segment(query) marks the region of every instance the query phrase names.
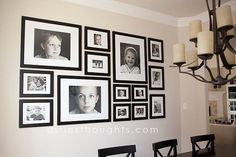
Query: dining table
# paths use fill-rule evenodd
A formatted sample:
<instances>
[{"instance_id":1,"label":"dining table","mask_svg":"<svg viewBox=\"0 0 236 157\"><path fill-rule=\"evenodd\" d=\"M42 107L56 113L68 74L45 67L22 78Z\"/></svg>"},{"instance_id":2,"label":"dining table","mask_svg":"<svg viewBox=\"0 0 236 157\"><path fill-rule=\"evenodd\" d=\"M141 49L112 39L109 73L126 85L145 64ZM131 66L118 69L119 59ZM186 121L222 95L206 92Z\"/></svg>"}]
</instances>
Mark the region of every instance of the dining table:
<instances>
[{"instance_id":1,"label":"dining table","mask_svg":"<svg viewBox=\"0 0 236 157\"><path fill-rule=\"evenodd\" d=\"M197 157L236 157L236 145L228 144L216 144L215 147L215 153L213 154L198 154ZM186 152L178 154L177 157L192 157L192 151L188 151L190 152Z\"/></svg>"}]
</instances>

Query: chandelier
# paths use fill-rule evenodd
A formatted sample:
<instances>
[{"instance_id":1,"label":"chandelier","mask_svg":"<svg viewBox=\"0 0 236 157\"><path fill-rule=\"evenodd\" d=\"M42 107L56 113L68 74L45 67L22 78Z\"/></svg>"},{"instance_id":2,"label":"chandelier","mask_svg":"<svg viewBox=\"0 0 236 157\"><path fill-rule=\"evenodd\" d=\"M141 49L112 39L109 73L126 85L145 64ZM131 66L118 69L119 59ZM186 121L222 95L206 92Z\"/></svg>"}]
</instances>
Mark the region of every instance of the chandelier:
<instances>
[{"instance_id":1,"label":"chandelier","mask_svg":"<svg viewBox=\"0 0 236 157\"><path fill-rule=\"evenodd\" d=\"M212 0L211 6L210 8L209 0L206 0L209 18L209 31L202 31L202 25L200 20L194 20L189 23L189 40L195 44L196 49L186 55L188 61L186 64L185 51L185 45L180 43L173 45L173 64L179 68L179 72L185 74L189 75L202 82L220 86L229 83L231 83L236 80L236 76L231 76L231 70L236 66L235 61L236 50L231 46L230 40L235 37L234 33L233 20L231 11L231 7L228 5L221 6L221 0ZM216 59L216 69L217 73L214 77L213 73L207 63L212 59ZM210 77L203 77L195 72L200 69L205 68ZM224 67L223 68L227 70L227 74L223 74L220 63L220 59ZM185 66L188 70L184 71L181 69ZM200 63L197 62L200 61Z\"/></svg>"}]
</instances>

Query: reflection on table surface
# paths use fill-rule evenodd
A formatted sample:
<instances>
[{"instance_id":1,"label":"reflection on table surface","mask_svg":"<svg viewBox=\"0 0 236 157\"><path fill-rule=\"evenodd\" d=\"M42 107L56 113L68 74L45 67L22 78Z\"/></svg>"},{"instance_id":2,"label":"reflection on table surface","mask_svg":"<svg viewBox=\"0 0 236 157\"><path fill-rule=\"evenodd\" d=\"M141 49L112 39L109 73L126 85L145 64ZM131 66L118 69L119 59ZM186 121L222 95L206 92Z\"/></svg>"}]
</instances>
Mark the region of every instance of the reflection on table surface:
<instances>
[{"instance_id":1,"label":"reflection on table surface","mask_svg":"<svg viewBox=\"0 0 236 157\"><path fill-rule=\"evenodd\" d=\"M216 145L215 148L215 154L213 155L214 154L209 155L208 153L208 155L204 154L199 155L199 157L236 157L236 145ZM192 157L192 152L190 151L191 152L182 153L178 154L178 157Z\"/></svg>"}]
</instances>

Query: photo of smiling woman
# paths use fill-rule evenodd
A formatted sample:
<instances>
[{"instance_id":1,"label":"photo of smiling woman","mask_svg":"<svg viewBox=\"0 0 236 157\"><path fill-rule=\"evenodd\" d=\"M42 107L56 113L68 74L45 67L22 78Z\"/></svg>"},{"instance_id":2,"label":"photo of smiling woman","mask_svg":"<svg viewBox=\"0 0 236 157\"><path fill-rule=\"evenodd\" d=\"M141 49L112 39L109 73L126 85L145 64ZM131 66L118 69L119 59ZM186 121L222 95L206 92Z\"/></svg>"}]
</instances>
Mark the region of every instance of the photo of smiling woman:
<instances>
[{"instance_id":1,"label":"photo of smiling woman","mask_svg":"<svg viewBox=\"0 0 236 157\"><path fill-rule=\"evenodd\" d=\"M70 86L69 89L70 98L69 99L69 114L86 114L97 113L101 113L101 100L100 95L101 91L101 87L95 86Z\"/></svg>"},{"instance_id":2,"label":"photo of smiling woman","mask_svg":"<svg viewBox=\"0 0 236 157\"><path fill-rule=\"evenodd\" d=\"M34 55L35 58L49 59L66 60L70 60L70 34L66 33L52 31L37 29L35 29L35 42L34 46L35 50Z\"/></svg>"},{"instance_id":3,"label":"photo of smiling woman","mask_svg":"<svg viewBox=\"0 0 236 157\"><path fill-rule=\"evenodd\" d=\"M137 45L122 43L120 43L121 51L121 62L120 73L138 74L140 74L140 57L139 46Z\"/></svg>"}]
</instances>

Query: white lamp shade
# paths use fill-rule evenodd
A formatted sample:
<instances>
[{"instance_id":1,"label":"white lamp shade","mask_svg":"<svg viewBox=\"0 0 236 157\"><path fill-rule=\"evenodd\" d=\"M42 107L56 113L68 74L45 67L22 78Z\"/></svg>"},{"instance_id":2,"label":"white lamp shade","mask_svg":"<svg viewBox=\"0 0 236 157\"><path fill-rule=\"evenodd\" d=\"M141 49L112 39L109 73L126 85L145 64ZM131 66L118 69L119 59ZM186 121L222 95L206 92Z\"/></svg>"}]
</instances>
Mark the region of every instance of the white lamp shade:
<instances>
[{"instance_id":1,"label":"white lamp shade","mask_svg":"<svg viewBox=\"0 0 236 157\"><path fill-rule=\"evenodd\" d=\"M205 31L198 33L197 40L198 38L198 55L213 54L214 45L213 42L213 32L211 31Z\"/></svg>"},{"instance_id":2,"label":"white lamp shade","mask_svg":"<svg viewBox=\"0 0 236 157\"><path fill-rule=\"evenodd\" d=\"M173 47L173 63L181 63L186 62L185 55L185 45L183 44L177 43L179 44L174 44Z\"/></svg>"},{"instance_id":3,"label":"white lamp shade","mask_svg":"<svg viewBox=\"0 0 236 157\"><path fill-rule=\"evenodd\" d=\"M217 21L218 28L221 28L222 26L233 25L233 20L231 11L231 7L229 5L225 5L225 6L220 7L216 9L216 13Z\"/></svg>"},{"instance_id":4,"label":"white lamp shade","mask_svg":"<svg viewBox=\"0 0 236 157\"><path fill-rule=\"evenodd\" d=\"M198 33L202 31L202 25L201 20L196 20L189 22L189 37L190 39L195 38L196 38Z\"/></svg>"}]
</instances>

